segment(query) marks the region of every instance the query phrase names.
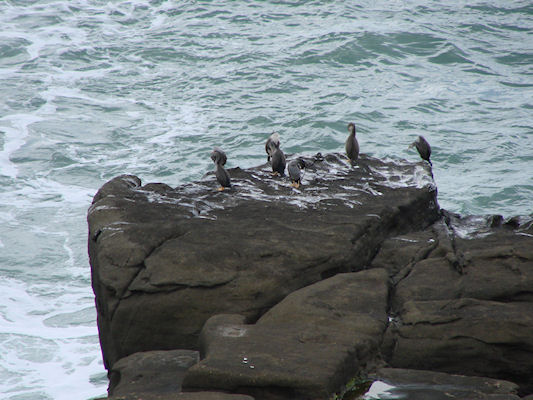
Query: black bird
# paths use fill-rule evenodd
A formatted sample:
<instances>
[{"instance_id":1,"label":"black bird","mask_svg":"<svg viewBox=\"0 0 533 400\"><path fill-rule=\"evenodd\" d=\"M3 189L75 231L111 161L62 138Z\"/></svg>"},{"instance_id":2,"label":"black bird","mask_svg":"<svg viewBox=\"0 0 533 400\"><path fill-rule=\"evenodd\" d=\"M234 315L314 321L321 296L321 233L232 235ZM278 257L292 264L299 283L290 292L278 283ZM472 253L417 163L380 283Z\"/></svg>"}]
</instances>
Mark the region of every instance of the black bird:
<instances>
[{"instance_id":1,"label":"black bird","mask_svg":"<svg viewBox=\"0 0 533 400\"><path fill-rule=\"evenodd\" d=\"M216 177L218 182L221 186L216 190L222 191L226 188L231 187L231 182L229 174L224 167L227 160L227 157L224 151L219 148L215 148L211 154L211 158L216 165L215 172Z\"/></svg>"},{"instance_id":2,"label":"black bird","mask_svg":"<svg viewBox=\"0 0 533 400\"><path fill-rule=\"evenodd\" d=\"M287 169L292 182L291 185L292 186L296 188L299 188L301 183L301 172L300 170L305 168L305 162L303 159L299 158L290 162L289 163Z\"/></svg>"},{"instance_id":3,"label":"black bird","mask_svg":"<svg viewBox=\"0 0 533 400\"><path fill-rule=\"evenodd\" d=\"M280 148L278 142L271 141L268 148L271 155L271 163L272 167L273 175L277 175L284 176L285 166L286 168L286 160L285 156L283 152Z\"/></svg>"},{"instance_id":4,"label":"black bird","mask_svg":"<svg viewBox=\"0 0 533 400\"><path fill-rule=\"evenodd\" d=\"M359 154L359 146L358 142L356 138L356 129L354 123L349 123L347 128L350 133L345 143L345 147L346 153L349 159L352 166L354 165L358 158Z\"/></svg>"},{"instance_id":5,"label":"black bird","mask_svg":"<svg viewBox=\"0 0 533 400\"><path fill-rule=\"evenodd\" d=\"M417 140L410 145L409 149L415 146L420 156L423 160L426 160L432 167L432 163L430 159L431 153L431 147L430 145L423 136L418 136Z\"/></svg>"},{"instance_id":6,"label":"black bird","mask_svg":"<svg viewBox=\"0 0 533 400\"><path fill-rule=\"evenodd\" d=\"M267 161L270 162L272 155L272 148L279 147L280 145L280 138L279 133L275 132L270 135L265 144L265 150L267 154ZM271 146L274 145L274 147Z\"/></svg>"}]
</instances>

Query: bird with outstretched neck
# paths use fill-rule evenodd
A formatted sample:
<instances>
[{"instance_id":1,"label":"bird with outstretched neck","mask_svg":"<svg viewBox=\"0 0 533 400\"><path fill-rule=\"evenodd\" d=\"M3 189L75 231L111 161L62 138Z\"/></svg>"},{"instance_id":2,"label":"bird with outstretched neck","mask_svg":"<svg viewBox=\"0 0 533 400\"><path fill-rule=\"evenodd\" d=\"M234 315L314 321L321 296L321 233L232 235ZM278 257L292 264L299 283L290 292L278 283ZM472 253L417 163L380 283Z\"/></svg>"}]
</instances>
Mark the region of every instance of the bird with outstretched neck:
<instances>
[{"instance_id":1,"label":"bird with outstretched neck","mask_svg":"<svg viewBox=\"0 0 533 400\"><path fill-rule=\"evenodd\" d=\"M345 143L345 148L349 161L352 166L356 163L359 155L359 145L356 136L356 128L353 122L349 123L347 128L350 133Z\"/></svg>"},{"instance_id":2,"label":"bird with outstretched neck","mask_svg":"<svg viewBox=\"0 0 533 400\"><path fill-rule=\"evenodd\" d=\"M432 166L432 163L430 159L431 153L431 146L423 136L418 136L417 140L414 142L410 144L409 149L415 146L421 158L426 161Z\"/></svg>"},{"instance_id":3,"label":"bird with outstretched neck","mask_svg":"<svg viewBox=\"0 0 533 400\"><path fill-rule=\"evenodd\" d=\"M215 164L215 175L220 186L217 190L222 191L226 189L231 187L231 180L229 174L224 167L227 160L227 157L224 151L219 148L215 148L211 154L211 158Z\"/></svg>"}]
</instances>

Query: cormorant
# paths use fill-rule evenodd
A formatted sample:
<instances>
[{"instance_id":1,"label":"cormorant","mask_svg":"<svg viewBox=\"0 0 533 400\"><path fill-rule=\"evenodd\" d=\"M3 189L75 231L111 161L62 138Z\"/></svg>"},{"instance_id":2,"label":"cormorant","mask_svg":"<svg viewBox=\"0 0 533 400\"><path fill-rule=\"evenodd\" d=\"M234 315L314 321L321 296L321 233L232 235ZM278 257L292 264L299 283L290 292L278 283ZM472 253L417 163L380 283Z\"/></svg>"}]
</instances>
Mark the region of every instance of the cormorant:
<instances>
[{"instance_id":1,"label":"cormorant","mask_svg":"<svg viewBox=\"0 0 533 400\"><path fill-rule=\"evenodd\" d=\"M278 142L271 141L268 148L271 155L271 160L272 170L274 175L279 175L284 176L284 173L286 165L286 160L285 156L283 152L280 148Z\"/></svg>"},{"instance_id":2,"label":"cormorant","mask_svg":"<svg viewBox=\"0 0 533 400\"><path fill-rule=\"evenodd\" d=\"M356 138L356 132L355 123L349 123L347 128L350 133L345 143L345 147L346 153L349 159L352 166L354 165L358 158L359 154L359 146L358 142Z\"/></svg>"},{"instance_id":3,"label":"cormorant","mask_svg":"<svg viewBox=\"0 0 533 400\"><path fill-rule=\"evenodd\" d=\"M290 162L289 163L287 169L292 182L291 185L292 186L296 188L299 188L301 183L301 169L305 168L305 162L303 159L299 158Z\"/></svg>"},{"instance_id":4,"label":"cormorant","mask_svg":"<svg viewBox=\"0 0 533 400\"><path fill-rule=\"evenodd\" d=\"M227 160L227 157L224 151L219 148L215 148L211 154L211 158L216 165L215 172L216 177L218 182L221 186L216 190L222 191L226 188L231 187L231 183L229 174L224 167Z\"/></svg>"},{"instance_id":5,"label":"cormorant","mask_svg":"<svg viewBox=\"0 0 533 400\"><path fill-rule=\"evenodd\" d=\"M431 153L431 147L424 137L422 136L418 136L417 140L410 145L409 149L414 146L415 146L419 154L422 159L428 161L428 162L432 167L432 163L430 159Z\"/></svg>"}]
</instances>

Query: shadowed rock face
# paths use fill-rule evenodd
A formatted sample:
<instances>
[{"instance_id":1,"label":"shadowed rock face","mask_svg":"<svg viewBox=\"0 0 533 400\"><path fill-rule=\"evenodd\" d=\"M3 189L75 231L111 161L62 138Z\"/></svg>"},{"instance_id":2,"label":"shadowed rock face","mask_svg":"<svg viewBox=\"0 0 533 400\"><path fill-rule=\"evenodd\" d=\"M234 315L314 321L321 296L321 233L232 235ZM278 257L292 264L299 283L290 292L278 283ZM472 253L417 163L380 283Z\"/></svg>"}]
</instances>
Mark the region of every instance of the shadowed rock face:
<instances>
[{"instance_id":1,"label":"shadowed rock face","mask_svg":"<svg viewBox=\"0 0 533 400\"><path fill-rule=\"evenodd\" d=\"M190 350L169 350L167 351L161 351L139 352L121 359L115 363L110 371L110 378L109 393L115 396L127 396L133 393L177 393L181 391L181 384L185 373L190 367L198 362L198 352Z\"/></svg>"},{"instance_id":2,"label":"shadowed rock face","mask_svg":"<svg viewBox=\"0 0 533 400\"><path fill-rule=\"evenodd\" d=\"M333 154L325 157L307 158L305 173L300 190L292 188L288 179L272 177L267 165L247 170L230 169L233 188L218 194L214 176L210 174L205 180L175 188L162 184L142 185L136 176L121 176L105 184L95 196L88 214L89 230L89 252L92 269L92 281L96 299L100 337L105 364L109 368L119 359L140 351L175 349L197 349L199 332L209 318L218 314L240 314L247 324L253 323L290 293L341 272L359 271L368 265L385 239L392 236L426 228L440 216L429 166L398 161L385 162L362 155L355 167L350 167L340 155Z\"/></svg>"},{"instance_id":3,"label":"shadowed rock face","mask_svg":"<svg viewBox=\"0 0 533 400\"><path fill-rule=\"evenodd\" d=\"M533 359L533 258L533 223L525 220L522 225L506 224L494 227L493 218L460 218L445 213L446 217L434 224L430 229L387 239L373 261L371 266L388 269L393 284L390 313L393 318L387 331L383 353L392 367L424 369L505 379L518 383L522 393L532 393Z\"/></svg>"}]
</instances>

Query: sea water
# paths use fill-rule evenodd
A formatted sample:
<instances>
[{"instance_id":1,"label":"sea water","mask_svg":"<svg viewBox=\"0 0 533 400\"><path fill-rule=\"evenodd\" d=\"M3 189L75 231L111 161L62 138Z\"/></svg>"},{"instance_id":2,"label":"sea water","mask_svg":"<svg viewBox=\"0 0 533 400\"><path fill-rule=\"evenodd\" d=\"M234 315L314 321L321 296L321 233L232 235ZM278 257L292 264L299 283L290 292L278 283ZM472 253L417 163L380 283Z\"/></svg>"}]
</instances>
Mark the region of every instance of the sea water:
<instances>
[{"instance_id":1,"label":"sea water","mask_svg":"<svg viewBox=\"0 0 533 400\"><path fill-rule=\"evenodd\" d=\"M228 167L250 167L265 162L264 141L272 131L280 132L284 152L309 155L343 150L349 121L355 122L362 153L387 159L419 161L417 152L406 148L420 134L433 145L433 170L441 207L463 214L531 215L533 195L533 8L531 1L424 1L420 0L292 1L4 0L0 4L0 391L3 400L86 399L106 393L107 380L99 348L87 250L86 212L97 189L114 176L126 173L138 175L145 183L156 181L174 186L200 179L213 167L209 154L214 145L222 147L228 154Z\"/></svg>"}]
</instances>

